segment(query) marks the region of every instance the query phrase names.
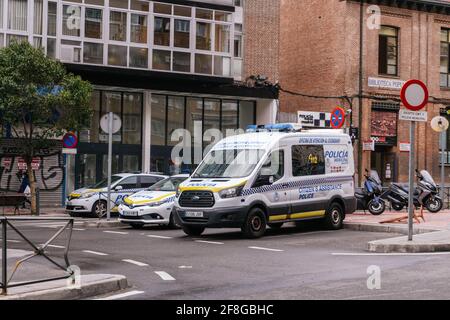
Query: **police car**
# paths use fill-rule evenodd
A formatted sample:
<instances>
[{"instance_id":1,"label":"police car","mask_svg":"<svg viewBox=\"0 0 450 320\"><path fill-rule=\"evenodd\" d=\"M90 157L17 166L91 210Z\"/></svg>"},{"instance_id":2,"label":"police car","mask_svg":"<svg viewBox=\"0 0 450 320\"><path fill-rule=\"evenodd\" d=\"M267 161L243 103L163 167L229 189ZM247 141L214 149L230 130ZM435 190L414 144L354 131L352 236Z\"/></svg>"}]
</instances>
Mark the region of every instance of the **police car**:
<instances>
[{"instance_id":1,"label":"police car","mask_svg":"<svg viewBox=\"0 0 450 320\"><path fill-rule=\"evenodd\" d=\"M304 220L322 219L329 229L341 229L346 215L352 213L356 210L353 149L351 138L341 130L301 130L297 125L287 124L249 127L248 133L226 138L214 146L190 178L181 184L176 195L175 207L177 220L187 235L198 236L207 228L240 228L248 238L257 238L264 235L267 227L280 228L285 222L300 222Z\"/></svg>"},{"instance_id":2,"label":"police car","mask_svg":"<svg viewBox=\"0 0 450 320\"><path fill-rule=\"evenodd\" d=\"M66 212L72 216L76 214L91 214L100 217L106 213L107 209L107 179L105 179L93 186L76 190L69 195L66 202ZM121 203L123 199L132 194L147 188L164 179L168 177L167 176L156 174L136 174L125 173L113 175L111 178L112 183L111 204L112 212L117 211L117 205Z\"/></svg>"},{"instance_id":3,"label":"police car","mask_svg":"<svg viewBox=\"0 0 450 320\"><path fill-rule=\"evenodd\" d=\"M173 207L177 188L182 182L189 178L189 175L176 175L163 180L157 183L150 188L127 197L121 205L119 205L119 219L122 223L131 225L134 228L141 228L147 224L167 225L170 227L175 227L173 212Z\"/></svg>"}]
</instances>

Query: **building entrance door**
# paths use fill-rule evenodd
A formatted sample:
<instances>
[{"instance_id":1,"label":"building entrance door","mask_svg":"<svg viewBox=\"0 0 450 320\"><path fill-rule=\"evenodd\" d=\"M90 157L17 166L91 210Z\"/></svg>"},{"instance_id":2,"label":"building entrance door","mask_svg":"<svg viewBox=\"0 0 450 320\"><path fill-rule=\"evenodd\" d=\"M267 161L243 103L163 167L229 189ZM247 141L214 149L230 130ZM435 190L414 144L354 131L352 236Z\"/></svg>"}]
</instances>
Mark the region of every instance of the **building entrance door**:
<instances>
[{"instance_id":1,"label":"building entrance door","mask_svg":"<svg viewBox=\"0 0 450 320\"><path fill-rule=\"evenodd\" d=\"M398 181L398 169L397 162L398 164L396 153L392 152L392 148L377 147L375 151L376 152L372 152L371 159L371 168L377 171L381 179L384 186L387 186L391 183Z\"/></svg>"}]
</instances>

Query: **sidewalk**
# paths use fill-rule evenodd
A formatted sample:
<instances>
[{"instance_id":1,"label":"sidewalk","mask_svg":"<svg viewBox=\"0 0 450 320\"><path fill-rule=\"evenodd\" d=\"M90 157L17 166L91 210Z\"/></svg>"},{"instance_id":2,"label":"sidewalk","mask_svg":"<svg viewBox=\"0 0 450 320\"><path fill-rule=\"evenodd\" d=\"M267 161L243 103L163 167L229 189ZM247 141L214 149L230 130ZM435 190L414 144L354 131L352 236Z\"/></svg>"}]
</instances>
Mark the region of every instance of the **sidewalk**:
<instances>
[{"instance_id":1,"label":"sidewalk","mask_svg":"<svg viewBox=\"0 0 450 320\"><path fill-rule=\"evenodd\" d=\"M367 250L371 252L380 253L419 253L442 252L450 252L450 231L440 231L438 232L433 232L414 236L413 241L410 242L406 236L375 241L369 242L367 245Z\"/></svg>"},{"instance_id":2,"label":"sidewalk","mask_svg":"<svg viewBox=\"0 0 450 320\"><path fill-rule=\"evenodd\" d=\"M0 300L54 300L85 299L91 297L108 294L128 288L126 276L103 274L83 274L83 270L81 270L81 276L77 285L73 286L68 284L68 280L66 279L47 282L12 288L8 289L8 295L4 296L0 295ZM43 258L34 258L29 261L24 263L18 270L11 283L64 276L64 271L58 269L49 263L45 262ZM17 260L26 256L32 252L21 250L8 249L8 277L10 277L13 266ZM0 249L0 263L1 261L1 251Z\"/></svg>"}]
</instances>

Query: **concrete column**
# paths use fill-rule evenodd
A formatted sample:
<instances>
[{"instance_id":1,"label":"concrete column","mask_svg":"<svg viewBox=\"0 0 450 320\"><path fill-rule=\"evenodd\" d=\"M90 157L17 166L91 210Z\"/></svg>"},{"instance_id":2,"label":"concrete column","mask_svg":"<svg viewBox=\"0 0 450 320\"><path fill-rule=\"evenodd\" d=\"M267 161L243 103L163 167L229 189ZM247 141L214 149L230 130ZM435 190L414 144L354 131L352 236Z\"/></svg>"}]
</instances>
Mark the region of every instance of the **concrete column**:
<instances>
[{"instance_id":1,"label":"concrete column","mask_svg":"<svg viewBox=\"0 0 450 320\"><path fill-rule=\"evenodd\" d=\"M144 92L143 124L143 128L142 155L142 172L151 172L151 98L152 94L149 90Z\"/></svg>"},{"instance_id":2,"label":"concrete column","mask_svg":"<svg viewBox=\"0 0 450 320\"><path fill-rule=\"evenodd\" d=\"M276 121L278 105L278 100L260 99L261 100L257 100L257 105L256 110L257 117L256 117L258 126L259 125L275 123Z\"/></svg>"}]
</instances>

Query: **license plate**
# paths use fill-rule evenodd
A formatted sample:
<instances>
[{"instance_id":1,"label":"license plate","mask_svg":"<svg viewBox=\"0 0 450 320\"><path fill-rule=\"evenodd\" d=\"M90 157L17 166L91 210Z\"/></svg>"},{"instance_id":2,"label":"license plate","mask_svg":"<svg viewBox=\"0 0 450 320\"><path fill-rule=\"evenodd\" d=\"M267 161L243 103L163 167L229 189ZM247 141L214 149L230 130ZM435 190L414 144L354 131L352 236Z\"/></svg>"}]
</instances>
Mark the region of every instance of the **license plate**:
<instances>
[{"instance_id":1,"label":"license plate","mask_svg":"<svg viewBox=\"0 0 450 320\"><path fill-rule=\"evenodd\" d=\"M124 216L130 216L134 217L138 216L138 212L132 211L125 211L121 214Z\"/></svg>"},{"instance_id":2,"label":"license plate","mask_svg":"<svg viewBox=\"0 0 450 320\"><path fill-rule=\"evenodd\" d=\"M204 217L204 213L202 212L195 212L189 211L185 213L185 217L190 218L202 218Z\"/></svg>"}]
</instances>

